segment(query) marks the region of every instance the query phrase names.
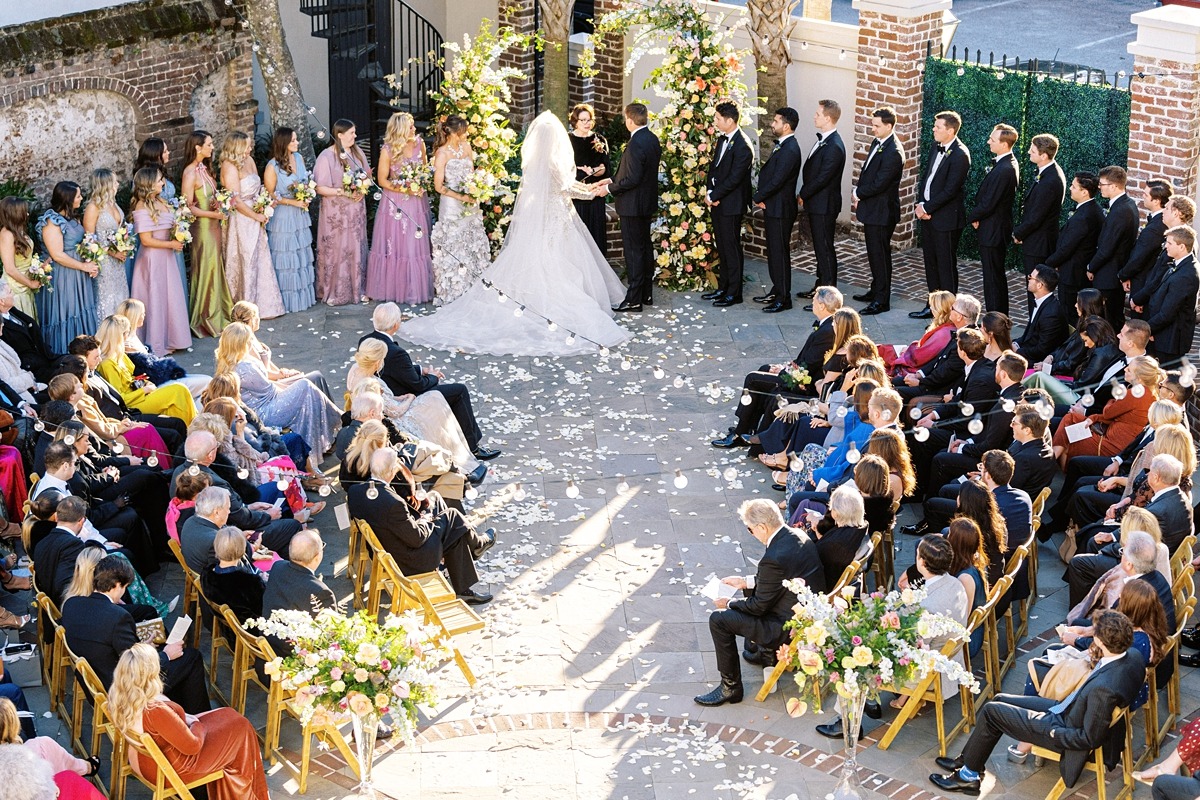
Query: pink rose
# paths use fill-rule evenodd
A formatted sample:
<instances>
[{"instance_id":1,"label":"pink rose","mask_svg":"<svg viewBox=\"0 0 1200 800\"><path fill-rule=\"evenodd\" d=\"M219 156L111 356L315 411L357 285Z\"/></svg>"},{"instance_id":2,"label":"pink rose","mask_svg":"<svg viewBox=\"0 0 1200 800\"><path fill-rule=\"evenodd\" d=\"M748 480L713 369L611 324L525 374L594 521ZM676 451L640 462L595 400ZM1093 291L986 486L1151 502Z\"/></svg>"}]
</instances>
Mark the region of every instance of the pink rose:
<instances>
[{"instance_id":1,"label":"pink rose","mask_svg":"<svg viewBox=\"0 0 1200 800\"><path fill-rule=\"evenodd\" d=\"M331 670L330 675L331 679L335 681L341 679L343 675L343 671L337 667L335 667Z\"/></svg>"},{"instance_id":2,"label":"pink rose","mask_svg":"<svg viewBox=\"0 0 1200 800\"><path fill-rule=\"evenodd\" d=\"M702 235L702 240L706 242L711 240L711 236L709 233L705 233L703 234Z\"/></svg>"},{"instance_id":3,"label":"pink rose","mask_svg":"<svg viewBox=\"0 0 1200 800\"><path fill-rule=\"evenodd\" d=\"M852 637L852 644L856 646L861 645L863 641L861 637L856 635Z\"/></svg>"}]
</instances>

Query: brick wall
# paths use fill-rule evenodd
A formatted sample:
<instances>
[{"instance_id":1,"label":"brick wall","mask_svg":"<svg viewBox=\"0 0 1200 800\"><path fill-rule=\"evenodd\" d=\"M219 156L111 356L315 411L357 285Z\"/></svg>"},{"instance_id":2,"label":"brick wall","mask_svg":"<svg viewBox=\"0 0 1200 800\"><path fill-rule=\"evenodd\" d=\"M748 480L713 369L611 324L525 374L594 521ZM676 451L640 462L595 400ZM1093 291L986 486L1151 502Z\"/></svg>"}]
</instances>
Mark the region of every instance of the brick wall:
<instances>
[{"instance_id":1,"label":"brick wall","mask_svg":"<svg viewBox=\"0 0 1200 800\"><path fill-rule=\"evenodd\" d=\"M1197 182L1197 162L1200 157L1200 98L1196 92L1200 82L1200 65L1136 56L1133 71L1146 75L1134 79L1131 88L1131 108L1128 162L1131 186L1139 186L1149 178L1160 177L1170 181L1177 191L1193 197Z\"/></svg>"},{"instance_id":2,"label":"brick wall","mask_svg":"<svg viewBox=\"0 0 1200 800\"><path fill-rule=\"evenodd\" d=\"M592 80L594 88L594 97L593 104L600 119L605 120L622 115L625 103L624 92L625 46L624 37L616 36L608 36L594 42L596 75ZM620 0L595 0L594 14L597 19L606 13L617 10L620 6Z\"/></svg>"},{"instance_id":3,"label":"brick wall","mask_svg":"<svg viewBox=\"0 0 1200 800\"><path fill-rule=\"evenodd\" d=\"M518 131L534 118L536 106L534 79L536 52L531 48L512 48L500 56L500 67L515 68L525 75L525 79L510 81L509 86L512 94L509 116L510 124ZM535 0L502 0L498 10L498 27L510 27L518 33L533 34L535 30Z\"/></svg>"}]
</instances>

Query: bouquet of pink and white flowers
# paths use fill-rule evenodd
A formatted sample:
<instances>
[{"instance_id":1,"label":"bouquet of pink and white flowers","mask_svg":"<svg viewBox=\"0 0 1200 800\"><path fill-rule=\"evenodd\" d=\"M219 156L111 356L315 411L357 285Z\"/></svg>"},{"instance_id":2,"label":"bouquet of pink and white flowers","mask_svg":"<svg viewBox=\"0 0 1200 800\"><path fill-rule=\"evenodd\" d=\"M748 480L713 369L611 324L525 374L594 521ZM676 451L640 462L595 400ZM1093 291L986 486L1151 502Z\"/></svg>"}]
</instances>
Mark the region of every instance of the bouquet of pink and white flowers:
<instances>
[{"instance_id":1,"label":"bouquet of pink and white flowers","mask_svg":"<svg viewBox=\"0 0 1200 800\"><path fill-rule=\"evenodd\" d=\"M402 193L417 196L427 192L432 188L433 172L428 164L415 162L406 162L399 169L396 175L391 181L396 190Z\"/></svg>"},{"instance_id":2,"label":"bouquet of pink and white flowers","mask_svg":"<svg viewBox=\"0 0 1200 800\"><path fill-rule=\"evenodd\" d=\"M314 179L310 178L304 180L297 181L291 185L292 198L299 202L306 204L310 204L317 196L317 185Z\"/></svg>"},{"instance_id":3,"label":"bouquet of pink and white flowers","mask_svg":"<svg viewBox=\"0 0 1200 800\"><path fill-rule=\"evenodd\" d=\"M263 186L252 202L251 206L253 211L264 216L269 220L274 215L274 199L269 191Z\"/></svg>"},{"instance_id":4,"label":"bouquet of pink and white flowers","mask_svg":"<svg viewBox=\"0 0 1200 800\"><path fill-rule=\"evenodd\" d=\"M361 170L357 170L343 172L343 190L349 194L364 197L373 189L373 182L369 174Z\"/></svg>"},{"instance_id":5,"label":"bouquet of pink and white flowers","mask_svg":"<svg viewBox=\"0 0 1200 800\"><path fill-rule=\"evenodd\" d=\"M495 175L482 169L476 169L466 177L460 190L464 194L473 199L477 204L482 205L488 203L497 194L499 181Z\"/></svg>"},{"instance_id":6,"label":"bouquet of pink and white flowers","mask_svg":"<svg viewBox=\"0 0 1200 800\"><path fill-rule=\"evenodd\" d=\"M25 271L26 277L39 284L38 290L45 289L48 291L53 291L51 284L53 268L51 264L48 260L43 260L38 254L33 254L29 265Z\"/></svg>"},{"instance_id":7,"label":"bouquet of pink and white flowers","mask_svg":"<svg viewBox=\"0 0 1200 800\"><path fill-rule=\"evenodd\" d=\"M136 247L136 235L132 224L124 224L117 227L108 238L107 246L109 250L118 253L123 256L127 257L133 253Z\"/></svg>"},{"instance_id":8,"label":"bouquet of pink and white flowers","mask_svg":"<svg viewBox=\"0 0 1200 800\"><path fill-rule=\"evenodd\" d=\"M79 260L99 267L107 253L106 245L97 233L86 233L76 249L76 254Z\"/></svg>"},{"instance_id":9,"label":"bouquet of pink and white flowers","mask_svg":"<svg viewBox=\"0 0 1200 800\"><path fill-rule=\"evenodd\" d=\"M221 189L216 191L213 197L213 202L217 210L227 218L234 212L233 195L229 190ZM223 224L226 219L222 219Z\"/></svg>"}]
</instances>

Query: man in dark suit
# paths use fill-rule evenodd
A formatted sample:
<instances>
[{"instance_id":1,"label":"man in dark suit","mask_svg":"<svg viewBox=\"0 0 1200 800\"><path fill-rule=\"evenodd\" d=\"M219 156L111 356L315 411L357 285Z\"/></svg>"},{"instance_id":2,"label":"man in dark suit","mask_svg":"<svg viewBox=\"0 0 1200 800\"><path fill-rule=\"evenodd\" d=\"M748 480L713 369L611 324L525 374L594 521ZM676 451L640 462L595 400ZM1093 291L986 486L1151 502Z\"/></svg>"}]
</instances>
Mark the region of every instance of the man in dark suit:
<instances>
[{"instance_id":1,"label":"man in dark suit","mask_svg":"<svg viewBox=\"0 0 1200 800\"><path fill-rule=\"evenodd\" d=\"M903 379L893 379L894 386L903 399L909 404L922 398L940 398L963 377L964 367L958 353L957 331L978 325L980 306L979 300L968 294L958 294L952 306L949 319L956 332L941 353L920 370L905 375Z\"/></svg>"},{"instance_id":2,"label":"man in dark suit","mask_svg":"<svg viewBox=\"0 0 1200 800\"><path fill-rule=\"evenodd\" d=\"M739 635L771 655L784 638L783 624L791 617L796 595L782 585L785 580L801 580L812 592L826 592L824 570L815 542L802 531L787 527L777 506L769 500L755 499L743 503L739 509L739 516L752 537L767 547L753 578L734 576L723 578L722 583L744 592L745 599L717 598L714 602L718 610L710 615L709 622L721 683L712 691L694 698L699 705L712 706L739 702L744 698L736 642Z\"/></svg>"},{"instance_id":3,"label":"man in dark suit","mask_svg":"<svg viewBox=\"0 0 1200 800\"><path fill-rule=\"evenodd\" d=\"M36 320L14 307L14 299L10 291L0 294L0 318L3 322L3 330L0 334L0 339L10 346L19 356L22 369L32 373L39 382L47 383L54 374L60 355L51 352L43 339L40 326Z\"/></svg>"},{"instance_id":4,"label":"man in dark suit","mask_svg":"<svg viewBox=\"0 0 1200 800\"><path fill-rule=\"evenodd\" d=\"M1014 459L1014 477L1010 485L1025 492L1032 498L1036 498L1060 473L1052 448L1046 437L1048 421L1041 416L1033 404L1021 403L1015 407L1011 424L1013 442L1006 450Z\"/></svg>"},{"instance_id":5,"label":"man in dark suit","mask_svg":"<svg viewBox=\"0 0 1200 800\"><path fill-rule=\"evenodd\" d=\"M739 126L739 110L733 102L722 102L715 108L714 125L722 134L718 138L706 181L706 203L709 207L720 264L717 289L702 295L702 299L714 301L714 307L729 307L743 302L743 283L744 255L741 237L744 214L748 206L752 190L750 173L753 162L751 146Z\"/></svg>"},{"instance_id":6,"label":"man in dark suit","mask_svg":"<svg viewBox=\"0 0 1200 800\"><path fill-rule=\"evenodd\" d=\"M1018 136L1016 129L1006 124L997 124L986 141L994 157L977 192L974 207L968 217L968 223L978 232L984 287L984 307L988 310L1009 314L1009 297L1005 261L1013 227L1012 218L1013 202L1019 182L1019 172L1016 159L1012 152Z\"/></svg>"},{"instance_id":7,"label":"man in dark suit","mask_svg":"<svg viewBox=\"0 0 1200 800\"><path fill-rule=\"evenodd\" d=\"M944 111L936 114L933 129L934 146L929 156L927 168L917 187L918 199L915 209L916 218L921 222L922 244L928 292L939 290L958 292L958 245L966 220L963 189L970 170L971 158L969 151L958 138L962 118L954 111ZM931 319L933 314L927 303L924 309L908 314L912 319Z\"/></svg>"},{"instance_id":8,"label":"man in dark suit","mask_svg":"<svg viewBox=\"0 0 1200 800\"><path fill-rule=\"evenodd\" d=\"M1060 279L1057 293L1070 325L1077 325L1076 298L1079 290L1087 286L1087 266L1095 254L1105 218L1104 213L1095 198L1099 188L1099 179L1093 172L1077 172L1070 185L1070 196L1076 207L1059 233L1056 248L1045 260L1045 264L1058 270Z\"/></svg>"},{"instance_id":9,"label":"man in dark suit","mask_svg":"<svg viewBox=\"0 0 1200 800\"><path fill-rule=\"evenodd\" d=\"M372 313L373 331L360 339L375 338L387 344L388 352L379 376L397 397L406 394L419 395L432 390L442 394L459 424L473 455L481 461L497 457L501 451L481 445L482 433L476 421L469 391L465 384L444 382L444 373L414 363L408 353L395 342L393 337L399 332L402 318L399 307L393 302L378 305Z\"/></svg>"},{"instance_id":10,"label":"man in dark suit","mask_svg":"<svg viewBox=\"0 0 1200 800\"><path fill-rule=\"evenodd\" d=\"M1044 264L1036 267L1028 276L1027 287L1033 298L1031 318L1022 335L1014 341L1014 348L1031 364L1039 363L1065 342L1069 335L1067 317L1059 298L1054 294L1059 282L1059 274L1054 268Z\"/></svg>"},{"instance_id":11,"label":"man in dark suit","mask_svg":"<svg viewBox=\"0 0 1200 800\"><path fill-rule=\"evenodd\" d=\"M1154 292L1161 283L1168 269L1174 264L1174 260L1168 256L1164 248L1158 255L1141 288L1131 294L1130 303L1135 317L1145 319L1145 308ZM1195 216L1196 204L1192 199L1181 195L1173 195L1167 202L1163 210L1162 218L1167 230L1183 225L1192 225Z\"/></svg>"},{"instance_id":12,"label":"man in dark suit","mask_svg":"<svg viewBox=\"0 0 1200 800\"><path fill-rule=\"evenodd\" d=\"M1152 332L1152 348L1161 365L1168 369L1176 368L1191 350L1196 328L1197 294L1200 290L1200 274L1193 254L1196 238L1195 231L1188 225L1173 228L1166 233L1166 254L1173 261L1146 306L1146 321Z\"/></svg>"},{"instance_id":13,"label":"man in dark suit","mask_svg":"<svg viewBox=\"0 0 1200 800\"><path fill-rule=\"evenodd\" d=\"M1108 741L1113 712L1131 704L1145 681L1146 664L1140 652L1132 647L1133 628L1127 617L1115 611L1103 611L1097 615L1094 628L1095 640L1101 657L1098 664L1081 685L1062 702L1034 696L1000 694L981 708L978 723L958 758L940 757L935 762L948 774L931 774L930 781L941 790L978 795L987 759L1004 735L1061 753L1059 771L1068 788L1074 786L1095 749Z\"/></svg>"},{"instance_id":14,"label":"man in dark suit","mask_svg":"<svg viewBox=\"0 0 1200 800\"><path fill-rule=\"evenodd\" d=\"M1127 171L1119 166L1109 166L1099 170L1099 191L1109 202L1109 208L1099 238L1096 252L1087 267L1087 276L1094 288L1100 290L1105 300L1105 316L1115 330L1120 330L1124 320L1125 293L1120 284L1119 270L1127 261L1136 241L1138 233L1139 214L1136 202L1126 194Z\"/></svg>"},{"instance_id":15,"label":"man in dark suit","mask_svg":"<svg viewBox=\"0 0 1200 800\"><path fill-rule=\"evenodd\" d=\"M68 644L75 655L86 660L106 687L111 686L114 671L121 656L139 642L133 617L120 603L127 588L134 580L135 574L128 562L118 557L107 556L95 565L92 595L72 597L63 604L61 623L65 631ZM176 643L164 645L158 653L164 679L164 694L183 708L186 713L196 715L211 709L207 693L203 661L197 650Z\"/></svg>"},{"instance_id":16,"label":"man in dark suit","mask_svg":"<svg viewBox=\"0 0 1200 800\"><path fill-rule=\"evenodd\" d=\"M613 310L620 312L641 312L643 305L653 304L652 291L655 267L651 236L651 223L658 210L658 173L661 156L661 144L657 136L648 129L648 108L642 103L631 103L624 108L625 124L631 135L613 180L597 184L596 195L611 194L615 197L615 207L621 221L622 238L629 286L625 300Z\"/></svg>"},{"instance_id":17,"label":"man in dark suit","mask_svg":"<svg viewBox=\"0 0 1200 800\"><path fill-rule=\"evenodd\" d=\"M763 220L768 259L768 269L772 284L770 291L765 295L753 298L757 302L765 304L764 312L775 313L792 308L791 289L791 233L799 211L794 196L795 186L801 169L802 155L793 133L799 121L798 113L788 106L777 110L771 122L772 131L778 139L773 151L760 170L758 188L752 199L755 206L763 210Z\"/></svg>"},{"instance_id":18,"label":"man in dark suit","mask_svg":"<svg viewBox=\"0 0 1200 800\"><path fill-rule=\"evenodd\" d=\"M295 535L286 552L288 560L276 562L271 569L263 598L263 616L267 618L276 610L301 610L313 613L324 608L337 608L336 596L316 572L322 563L325 545L316 531L307 529Z\"/></svg>"},{"instance_id":19,"label":"man in dark suit","mask_svg":"<svg viewBox=\"0 0 1200 800\"><path fill-rule=\"evenodd\" d=\"M816 262L816 278L813 291L798 293L798 297L811 298L817 286L837 286L837 259L834 247L834 237L837 218L842 206L841 183L846 160L845 147L836 129L841 113L840 107L835 100L819 100L814 117L814 125L817 129L817 139L802 167L802 186L798 188L797 206L808 213Z\"/></svg>"},{"instance_id":20,"label":"man in dark suit","mask_svg":"<svg viewBox=\"0 0 1200 800\"><path fill-rule=\"evenodd\" d=\"M402 467L397 453L392 448L380 448L371 457L371 480L350 486L348 493L349 515L368 524L386 551L393 556L402 572L410 576L437 570L444 562L450 582L459 598L472 605L481 605L493 599L491 594L477 592L472 588L479 580L474 561L495 544L495 531L490 529L479 535L469 524L459 510L449 508L436 492L428 492L419 500L411 473ZM409 497L401 497L391 486L398 473L409 488Z\"/></svg>"},{"instance_id":21,"label":"man in dark suit","mask_svg":"<svg viewBox=\"0 0 1200 800\"><path fill-rule=\"evenodd\" d=\"M1021 245L1026 276L1055 251L1059 232L1059 220L1066 189L1065 175L1055 160L1060 141L1052 134L1039 134L1032 138L1029 151L1029 159L1037 169L1035 179L1026 192L1021 220L1012 233L1013 242Z\"/></svg>"},{"instance_id":22,"label":"man in dark suit","mask_svg":"<svg viewBox=\"0 0 1200 800\"><path fill-rule=\"evenodd\" d=\"M871 286L866 293L853 296L856 300L870 303L859 313L867 316L890 311L892 272L891 240L900 218L899 187L905 160L905 154L894 134L896 115L894 109L885 107L875 110L870 123L874 138L870 146L856 186L852 193L852 208L864 229L864 239L872 277Z\"/></svg>"},{"instance_id":23,"label":"man in dark suit","mask_svg":"<svg viewBox=\"0 0 1200 800\"><path fill-rule=\"evenodd\" d=\"M784 391L779 375L783 370L796 366L804 367L815 380L819 373L827 352L832 348L834 341L832 314L842 306L842 295L835 287L822 287L813 298L813 313L816 318L813 329L796 358L790 364L765 364L744 378L742 396L751 398L747 404L740 400L735 413L737 423L728 429L726 436L712 441L713 446L721 448L748 446L747 437L762 429L764 418L775 410L775 396Z\"/></svg>"},{"instance_id":24,"label":"man in dark suit","mask_svg":"<svg viewBox=\"0 0 1200 800\"><path fill-rule=\"evenodd\" d=\"M1164 207L1172 195L1172 187L1165 180L1153 179L1147 181L1143 187L1142 202L1147 214L1146 222L1142 227L1127 262L1122 266L1118 274L1125 292L1131 295L1143 287L1162 250L1167 227L1163 214Z\"/></svg>"},{"instance_id":25,"label":"man in dark suit","mask_svg":"<svg viewBox=\"0 0 1200 800\"><path fill-rule=\"evenodd\" d=\"M61 608L64 593L73 580L77 556L88 547L100 545L83 541L78 537L86 521L86 503L74 513L68 513L64 506L61 514L56 513L56 527L35 544L32 551L33 569L37 576L38 588L49 596Z\"/></svg>"},{"instance_id":26,"label":"man in dark suit","mask_svg":"<svg viewBox=\"0 0 1200 800\"><path fill-rule=\"evenodd\" d=\"M211 565L217 563L217 559L214 545L217 532L227 523L230 511L230 493L226 489L210 485L202 490L195 498L194 512L184 523L179 532L180 549L190 570L201 575Z\"/></svg>"}]
</instances>

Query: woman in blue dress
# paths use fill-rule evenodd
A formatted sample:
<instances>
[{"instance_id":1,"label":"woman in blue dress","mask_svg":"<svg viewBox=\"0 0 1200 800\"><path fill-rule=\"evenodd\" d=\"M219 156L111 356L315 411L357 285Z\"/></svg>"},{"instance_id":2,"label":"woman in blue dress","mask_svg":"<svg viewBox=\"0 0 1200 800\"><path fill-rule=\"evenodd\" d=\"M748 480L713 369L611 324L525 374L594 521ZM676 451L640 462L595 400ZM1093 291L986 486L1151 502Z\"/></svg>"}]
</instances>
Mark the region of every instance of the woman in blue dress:
<instances>
[{"instance_id":1,"label":"woman in blue dress","mask_svg":"<svg viewBox=\"0 0 1200 800\"><path fill-rule=\"evenodd\" d=\"M298 150L299 144L296 132L292 128L281 127L276 130L272 142L272 158L264 168L263 185L276 199L275 211L266 225L270 253L286 313L308 309L315 303L315 276L313 243L308 201L295 198L293 186L309 181L309 173Z\"/></svg>"},{"instance_id":2,"label":"woman in blue dress","mask_svg":"<svg viewBox=\"0 0 1200 800\"><path fill-rule=\"evenodd\" d=\"M94 279L99 271L97 265L78 260L76 249L84 237L85 231L78 211L82 201L82 193L78 184L63 180L54 187L49 210L43 213L35 227L43 252L53 263L51 283L36 294L36 302L44 339L51 352L64 354L70 341L80 335L92 335L96 330L98 322Z\"/></svg>"},{"instance_id":3,"label":"woman in blue dress","mask_svg":"<svg viewBox=\"0 0 1200 800\"><path fill-rule=\"evenodd\" d=\"M132 174L147 166L158 168L164 180L164 187L159 197L173 207L178 190L168 176L167 169L171 154L164 140L157 137L151 137L144 141L140 147ZM175 256L184 287L184 299L190 304L188 295L189 285L184 255L181 250ZM125 264L126 274L128 282L132 287L132 276L137 253L137 246ZM135 237L136 244L140 248L140 241Z\"/></svg>"}]
</instances>

